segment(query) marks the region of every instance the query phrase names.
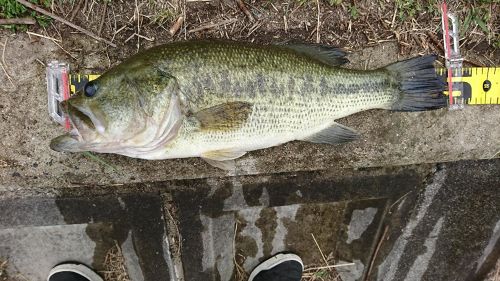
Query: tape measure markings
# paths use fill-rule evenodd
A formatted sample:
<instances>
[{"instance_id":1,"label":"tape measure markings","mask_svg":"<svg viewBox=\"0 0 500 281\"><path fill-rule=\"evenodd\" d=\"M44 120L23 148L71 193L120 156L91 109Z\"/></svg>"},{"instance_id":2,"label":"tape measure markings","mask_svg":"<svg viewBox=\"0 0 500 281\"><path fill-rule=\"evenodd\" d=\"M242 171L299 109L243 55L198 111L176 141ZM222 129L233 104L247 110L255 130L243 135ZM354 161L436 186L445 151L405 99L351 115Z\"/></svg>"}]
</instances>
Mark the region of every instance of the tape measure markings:
<instances>
[{"instance_id":1,"label":"tape measure markings","mask_svg":"<svg viewBox=\"0 0 500 281\"><path fill-rule=\"evenodd\" d=\"M453 89L462 89L462 91L458 90L453 90L453 97L463 97L466 104L476 105L481 104L500 104L500 71L497 75L497 67L475 67L473 68L462 68L461 71L458 69L453 70L454 74L452 78L453 84ZM93 74L70 74L69 80L71 96L83 88L87 82L91 81L99 77L101 75ZM444 83L447 83L448 70L445 68L438 68L436 71L439 77L440 76ZM448 95L448 91L444 91L444 95Z\"/></svg>"},{"instance_id":2,"label":"tape measure markings","mask_svg":"<svg viewBox=\"0 0 500 281\"><path fill-rule=\"evenodd\" d=\"M466 104L500 104L500 71L497 75L497 67L493 67L489 68L485 67L479 67L477 68L462 68L461 75L460 72L455 75L452 80L454 89L462 87L462 91L453 91L453 96L456 96L464 98ZM437 70L438 75L441 76L444 83L447 76L447 69L442 68ZM448 95L448 91L444 91L444 95Z\"/></svg>"}]
</instances>

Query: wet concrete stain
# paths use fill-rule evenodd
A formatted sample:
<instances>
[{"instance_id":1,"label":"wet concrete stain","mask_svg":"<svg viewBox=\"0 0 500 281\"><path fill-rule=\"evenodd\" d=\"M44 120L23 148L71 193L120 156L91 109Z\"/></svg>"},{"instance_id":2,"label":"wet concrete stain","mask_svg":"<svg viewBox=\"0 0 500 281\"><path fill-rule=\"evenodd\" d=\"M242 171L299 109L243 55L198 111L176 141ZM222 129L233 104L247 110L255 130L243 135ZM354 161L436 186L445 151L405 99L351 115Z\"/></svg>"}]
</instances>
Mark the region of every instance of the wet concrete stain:
<instances>
[{"instance_id":1,"label":"wet concrete stain","mask_svg":"<svg viewBox=\"0 0 500 281\"><path fill-rule=\"evenodd\" d=\"M422 280L422 277L426 270L430 261L431 261L434 254L436 250L436 245L438 238L439 240L439 235L443 225L444 217L441 217L436 223L433 228L424 242L425 252L417 256L404 279L406 281L418 281Z\"/></svg>"},{"instance_id":2,"label":"wet concrete stain","mask_svg":"<svg viewBox=\"0 0 500 281\"><path fill-rule=\"evenodd\" d=\"M305 264L321 263L322 257L320 252L313 238L313 235L322 251L327 256L331 254L335 255L338 236L338 230L341 223L345 208L345 203L337 203L333 204L315 204L302 206L297 211L294 220L284 218L284 224L288 231L285 240L285 247L291 251L299 253Z\"/></svg>"},{"instance_id":3,"label":"wet concrete stain","mask_svg":"<svg viewBox=\"0 0 500 281\"><path fill-rule=\"evenodd\" d=\"M248 206L243 195L242 185L240 181L235 177L232 182L231 189L231 196L224 200L224 211L228 211L233 210L240 209L244 207L248 207Z\"/></svg>"},{"instance_id":4,"label":"wet concrete stain","mask_svg":"<svg viewBox=\"0 0 500 281\"><path fill-rule=\"evenodd\" d=\"M248 226L260 230L261 239L249 234L236 236L236 254L244 254L243 248L256 258L252 263L261 260L271 248L271 253L281 248L300 250L308 244L307 252L313 252L311 241L304 238L313 232L322 248L332 251L337 260L356 262L356 268L343 273L354 280L364 280L371 256L383 229L389 227L388 231L368 279L375 280L382 263L397 245L397 238L403 234L406 240L393 274L393 280L411 280L421 276L421 280L479 280L489 272L500 256L497 225L500 220L498 182L500 175L500 159L491 161L450 163L432 173L429 182L424 182L424 176L411 169L394 172L390 170L370 176L369 169L355 171L354 176L312 172L249 177L177 181L168 183L177 211L174 217L178 219L183 242L182 255L187 280L229 280L234 277L232 245L236 219L240 214L253 209L255 214L241 219L238 232ZM0 209L7 215L0 217L1 226L84 222L90 225L86 231L96 244L95 255L97 261L108 246L108 236L115 236L137 252L137 260L141 263L145 255L140 253L140 244L148 244L131 237L140 228L153 228L155 221L161 221L161 201L156 193L134 193L118 198L117 194L74 198L71 194L57 199L56 209L53 202L40 203L23 199L19 204L0 202ZM349 229L355 210L377 209L372 222L348 245ZM210 231L213 239L211 264L207 262L203 271L203 240L199 234ZM323 221L310 219L315 216L333 217L339 222L328 222L334 230L327 227L309 230L308 227ZM155 244L164 233L163 227L158 227L158 233L143 251L156 250L162 256L163 244ZM36 213L46 209L51 222L40 220ZM220 225L209 231L201 217ZM139 273L148 278L147 273L157 270L141 266ZM243 264L246 257L237 256L238 263ZM331 235L321 234L315 235L317 231L329 231ZM409 224L412 229L407 235L404 230ZM303 237L301 246L295 237ZM157 188L165 189L166 182ZM302 234L296 233L302 225ZM164 263L157 268L167 268ZM235 181L240 185L235 189ZM231 208L226 208L231 200ZM427 262L419 262L419 257ZM142 234L149 234L149 229Z\"/></svg>"},{"instance_id":5,"label":"wet concrete stain","mask_svg":"<svg viewBox=\"0 0 500 281\"><path fill-rule=\"evenodd\" d=\"M328 180L321 176L316 172L289 174L273 177L264 182L243 184L243 189L245 200L249 206L260 206L259 198L262 193L262 189L266 188L269 195L269 206L279 206L300 203L305 201L324 202L352 201L370 198L381 198L388 197L397 199L406 193L409 189L421 185L421 177L411 170L408 170L396 175L384 175L373 177L361 176L349 178L336 178ZM394 186L400 187L395 190Z\"/></svg>"},{"instance_id":6,"label":"wet concrete stain","mask_svg":"<svg viewBox=\"0 0 500 281\"><path fill-rule=\"evenodd\" d=\"M384 280L388 281L395 280L404 280L402 279L396 279L396 274L399 269L398 265L407 247L409 240L413 234L414 230L422 219L425 217L429 207L432 203L434 198L443 185L447 175L445 171L443 170L437 172L433 179L433 183L426 188L423 200L414 219L405 227L402 234L395 242L394 246L388 256L380 265L378 271L377 280Z\"/></svg>"},{"instance_id":7,"label":"wet concrete stain","mask_svg":"<svg viewBox=\"0 0 500 281\"><path fill-rule=\"evenodd\" d=\"M264 244L263 236L263 232L257 225L257 220L260 218L261 210L260 208L249 208L247 209L240 210L237 214L238 219L243 222L241 225L239 232L236 236L243 237L242 241L247 242L244 244L238 244L236 247L239 252L243 252L247 258L244 261L243 266L246 270L250 269L258 262L259 258L263 256Z\"/></svg>"},{"instance_id":8,"label":"wet concrete stain","mask_svg":"<svg viewBox=\"0 0 500 281\"><path fill-rule=\"evenodd\" d=\"M388 243L381 248L379 254L383 258L375 263L378 273L372 272L372 277L378 276L377 280L416 280L416 276L423 280L441 280L445 281L460 280L470 281L481 280L494 267L496 262L500 257L500 248L498 240L490 243L496 223L500 220L500 213L497 206L500 199L498 180L500 176L500 160L483 161L480 167L477 162L468 161L445 164L434 174L416 202L413 214L409 215L401 227L395 225L389 232ZM421 255L428 255L425 262L418 262ZM438 235L437 240L432 241L432 232ZM485 249L492 243L490 250L485 254Z\"/></svg>"},{"instance_id":9,"label":"wet concrete stain","mask_svg":"<svg viewBox=\"0 0 500 281\"><path fill-rule=\"evenodd\" d=\"M106 254L115 244L115 240L120 246L124 243L130 232L134 251L137 255L141 271L145 281L154 281L169 278L168 266L164 258L163 248L165 233L163 223L161 199L158 194L136 194L119 197L115 196L108 196L89 198L73 198L61 197L56 200L56 204L66 224L89 223L86 230L87 236L95 242L94 256L92 266L96 270L102 270Z\"/></svg>"},{"instance_id":10,"label":"wet concrete stain","mask_svg":"<svg viewBox=\"0 0 500 281\"><path fill-rule=\"evenodd\" d=\"M263 248L263 256L272 256L274 246L272 242L277 233L277 225L278 227L277 219L278 219L276 210L271 208L265 208L260 211L259 217L254 224L262 231L262 241L264 241Z\"/></svg>"},{"instance_id":11,"label":"wet concrete stain","mask_svg":"<svg viewBox=\"0 0 500 281\"><path fill-rule=\"evenodd\" d=\"M392 200L385 198L379 198L377 199L368 199L348 202L344 213L343 222L340 226L338 241L336 247L336 255L339 260L348 261L355 261L356 265L350 271L351 267L345 270L345 276L350 276L351 280L358 280L353 278L356 276L362 276L361 281L367 272L371 259L371 255L376 247L378 239L381 234L386 214L386 210ZM366 218L359 218L354 214L360 210L376 210L372 219L358 238L349 242L349 226L352 225L368 224ZM359 221L354 219L360 219Z\"/></svg>"},{"instance_id":12,"label":"wet concrete stain","mask_svg":"<svg viewBox=\"0 0 500 281\"><path fill-rule=\"evenodd\" d=\"M490 239L481 256L478 261L476 268L476 273L478 273L481 268L482 268L483 264L487 261L489 256L493 253L493 251L499 247L500 247L500 219L496 224L492 232L491 238Z\"/></svg>"},{"instance_id":13,"label":"wet concrete stain","mask_svg":"<svg viewBox=\"0 0 500 281\"><path fill-rule=\"evenodd\" d=\"M420 177L412 171L407 171L397 175L384 175L373 177L345 178L330 178L322 176L315 172L266 176L225 178L191 181L178 181L171 195L178 207L178 216L181 234L183 238L182 256L186 280L227 280L229 267L220 268L216 256L221 250L214 246L215 253L211 259L202 258L204 254L200 252L209 242L207 237L213 237L213 243L230 247L233 242L233 237L226 237L219 231L207 235L209 219L212 224L226 216L234 216L237 229L235 240L235 260L248 271L269 255L282 251L292 251L301 254L305 262L321 263L322 258L312 238L311 232L325 251L351 261L355 259L360 261L356 268L362 270L354 275L364 274L366 261L369 257L371 248L377 235L384 212L377 211L372 221L358 239L353 241L351 246L347 245L347 226L351 220L353 211L369 208L384 210L387 205L419 185ZM339 256L338 248L343 250L348 247L353 248L348 254ZM226 227L229 232L233 231L234 225L230 219L224 219L228 225ZM212 260L211 266L206 262ZM398 186L397 190L390 186Z\"/></svg>"},{"instance_id":14,"label":"wet concrete stain","mask_svg":"<svg viewBox=\"0 0 500 281\"><path fill-rule=\"evenodd\" d=\"M295 221L298 209L299 209L300 205L297 204L293 205L276 207L276 220L277 224L275 230L275 234L272 240L272 254L276 254L275 253L289 250L285 244L285 241L288 234L288 230L285 225L285 221Z\"/></svg>"},{"instance_id":15,"label":"wet concrete stain","mask_svg":"<svg viewBox=\"0 0 500 281\"><path fill-rule=\"evenodd\" d=\"M203 179L205 180L192 181L184 180L180 181L176 181L175 185L183 188L172 191L172 198L176 203L178 208L176 216L178 221L180 234L183 240L182 249L182 257L184 269L184 275L186 280L212 280L214 275L219 276L214 264L210 266L203 264L203 255L202 250L204 246L201 234L208 229L199 218L202 216L209 218L217 218L224 215L224 201L232 195L231 192L233 187L231 181L223 182L211 179Z\"/></svg>"}]
</instances>

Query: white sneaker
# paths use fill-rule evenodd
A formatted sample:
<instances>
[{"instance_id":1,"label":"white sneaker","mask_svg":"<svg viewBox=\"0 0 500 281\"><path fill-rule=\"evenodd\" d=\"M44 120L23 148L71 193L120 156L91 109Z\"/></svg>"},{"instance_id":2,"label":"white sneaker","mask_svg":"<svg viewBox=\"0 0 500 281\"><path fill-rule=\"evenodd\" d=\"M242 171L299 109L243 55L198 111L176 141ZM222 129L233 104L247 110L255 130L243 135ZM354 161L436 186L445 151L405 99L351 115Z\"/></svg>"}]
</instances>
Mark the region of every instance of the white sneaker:
<instances>
[{"instance_id":1,"label":"white sneaker","mask_svg":"<svg viewBox=\"0 0 500 281\"><path fill-rule=\"evenodd\" d=\"M48 276L47 281L103 281L103 279L95 272L91 269L84 265L78 264L67 263L65 264L61 264L55 267L50 271Z\"/></svg>"},{"instance_id":2,"label":"white sneaker","mask_svg":"<svg viewBox=\"0 0 500 281\"><path fill-rule=\"evenodd\" d=\"M248 281L300 281L302 276L303 269L303 265L302 261L300 257L294 254L278 254L261 263L255 267L250 276Z\"/></svg>"}]
</instances>

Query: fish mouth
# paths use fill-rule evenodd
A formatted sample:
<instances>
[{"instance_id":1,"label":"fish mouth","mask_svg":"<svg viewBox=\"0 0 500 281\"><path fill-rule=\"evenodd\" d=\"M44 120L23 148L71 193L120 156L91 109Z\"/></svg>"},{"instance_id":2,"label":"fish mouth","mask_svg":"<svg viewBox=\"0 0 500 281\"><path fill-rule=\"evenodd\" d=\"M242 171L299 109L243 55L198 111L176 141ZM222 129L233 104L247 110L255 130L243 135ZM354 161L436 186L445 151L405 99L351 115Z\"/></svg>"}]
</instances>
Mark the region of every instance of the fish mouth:
<instances>
[{"instance_id":1,"label":"fish mouth","mask_svg":"<svg viewBox=\"0 0 500 281\"><path fill-rule=\"evenodd\" d=\"M76 128L78 132L82 133L89 132L96 132L99 134L103 134L106 130L106 124L104 121L103 114L100 114L100 110L91 110L84 106L76 105L69 100L62 103L63 107L63 110L67 113L74 128ZM80 134L81 136L85 138L84 134Z\"/></svg>"},{"instance_id":2,"label":"fish mouth","mask_svg":"<svg viewBox=\"0 0 500 281\"><path fill-rule=\"evenodd\" d=\"M69 103L67 103L67 105L63 107L65 111L69 117L71 122L75 128L79 131L83 129L88 129L93 130L97 129L91 117L83 111L74 106Z\"/></svg>"},{"instance_id":3,"label":"fish mouth","mask_svg":"<svg viewBox=\"0 0 500 281\"><path fill-rule=\"evenodd\" d=\"M56 151L63 152L79 152L89 150L85 147L94 139L95 139L99 132L104 132L105 130L102 122L91 111L81 107L73 105L70 102L66 101L61 104L62 111L69 117L72 128L70 132L53 139L50 144L50 148Z\"/></svg>"},{"instance_id":4,"label":"fish mouth","mask_svg":"<svg viewBox=\"0 0 500 281\"><path fill-rule=\"evenodd\" d=\"M82 146L82 142L76 137L70 133L69 134L65 134L57 137L51 140L50 144L50 148L55 151L62 152L79 152L86 151Z\"/></svg>"}]
</instances>

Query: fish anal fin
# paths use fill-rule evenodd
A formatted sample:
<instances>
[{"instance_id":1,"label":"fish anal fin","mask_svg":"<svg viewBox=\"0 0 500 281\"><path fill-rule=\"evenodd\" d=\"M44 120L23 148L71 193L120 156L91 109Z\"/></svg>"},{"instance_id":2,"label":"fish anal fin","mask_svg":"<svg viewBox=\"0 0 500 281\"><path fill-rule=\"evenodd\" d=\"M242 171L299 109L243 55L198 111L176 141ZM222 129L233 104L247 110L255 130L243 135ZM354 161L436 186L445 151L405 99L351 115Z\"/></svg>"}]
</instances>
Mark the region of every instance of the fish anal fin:
<instances>
[{"instance_id":1,"label":"fish anal fin","mask_svg":"<svg viewBox=\"0 0 500 281\"><path fill-rule=\"evenodd\" d=\"M247 153L245 151L229 149L223 149L221 150L216 150L204 152L201 156L205 161L211 165L221 169L228 170L235 170L235 159L240 157Z\"/></svg>"},{"instance_id":2,"label":"fish anal fin","mask_svg":"<svg viewBox=\"0 0 500 281\"><path fill-rule=\"evenodd\" d=\"M301 140L316 143L335 144L339 144L348 142L353 141L360 138L360 134L354 130L341 124L335 123L333 125Z\"/></svg>"},{"instance_id":3,"label":"fish anal fin","mask_svg":"<svg viewBox=\"0 0 500 281\"><path fill-rule=\"evenodd\" d=\"M220 169L230 171L234 171L236 168L235 160L231 160L219 161L206 158L203 158L206 162L212 166L213 166Z\"/></svg>"},{"instance_id":4,"label":"fish anal fin","mask_svg":"<svg viewBox=\"0 0 500 281\"><path fill-rule=\"evenodd\" d=\"M247 153L245 151L229 149L222 149L220 150L214 150L205 152L201 154L201 157L218 161L233 160L242 156Z\"/></svg>"},{"instance_id":5,"label":"fish anal fin","mask_svg":"<svg viewBox=\"0 0 500 281\"><path fill-rule=\"evenodd\" d=\"M199 111L194 113L194 117L200 122L201 129L221 130L228 129L236 128L240 126L247 120L249 116L252 111L252 104L245 102L229 102L227 103L221 104L208 108Z\"/></svg>"},{"instance_id":6,"label":"fish anal fin","mask_svg":"<svg viewBox=\"0 0 500 281\"><path fill-rule=\"evenodd\" d=\"M291 43L280 44L280 46L296 51L298 53L306 55L312 58L320 61L326 64L333 66L340 66L350 61L346 57L347 53L341 49L329 46L317 44Z\"/></svg>"}]
</instances>

